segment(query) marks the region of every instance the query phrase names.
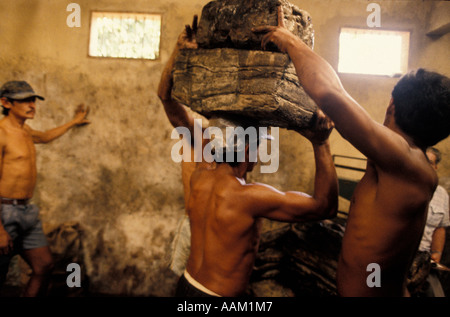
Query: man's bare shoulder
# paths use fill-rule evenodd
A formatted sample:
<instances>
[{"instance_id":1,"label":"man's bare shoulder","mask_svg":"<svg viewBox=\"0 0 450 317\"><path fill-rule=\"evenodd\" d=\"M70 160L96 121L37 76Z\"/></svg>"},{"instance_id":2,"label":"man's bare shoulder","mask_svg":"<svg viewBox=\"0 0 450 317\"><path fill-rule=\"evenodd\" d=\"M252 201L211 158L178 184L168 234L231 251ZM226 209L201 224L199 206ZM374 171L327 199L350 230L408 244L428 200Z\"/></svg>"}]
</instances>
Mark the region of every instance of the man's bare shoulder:
<instances>
[{"instance_id":1,"label":"man's bare shoulder","mask_svg":"<svg viewBox=\"0 0 450 317\"><path fill-rule=\"evenodd\" d=\"M422 149L411 144L402 136L390 130L391 135L389 143L395 144L396 151L387 151L383 154L384 158L381 163L369 159L376 167L378 174L382 175L383 174L388 177L398 178L413 179L432 183L436 181L436 174L435 172L429 163L425 153ZM393 145L390 149L394 149Z\"/></svg>"},{"instance_id":2,"label":"man's bare shoulder","mask_svg":"<svg viewBox=\"0 0 450 317\"><path fill-rule=\"evenodd\" d=\"M4 123L4 119L3 119L1 120L0 121L0 145L3 146L6 144L7 131L6 131Z\"/></svg>"},{"instance_id":3,"label":"man's bare shoulder","mask_svg":"<svg viewBox=\"0 0 450 317\"><path fill-rule=\"evenodd\" d=\"M218 166L207 167L197 168L193 173L191 177L191 188L195 188L200 190L204 189L206 191L213 193L217 195L239 198L247 194L249 188L253 188L255 184L248 184L242 179L228 173Z\"/></svg>"},{"instance_id":4,"label":"man's bare shoulder","mask_svg":"<svg viewBox=\"0 0 450 317\"><path fill-rule=\"evenodd\" d=\"M213 168L208 166L209 165L199 164L194 162L190 162L185 164L190 167L189 168L193 169L190 180L191 184L192 183L199 181L204 181L214 175L210 173L214 170Z\"/></svg>"},{"instance_id":5,"label":"man's bare shoulder","mask_svg":"<svg viewBox=\"0 0 450 317\"><path fill-rule=\"evenodd\" d=\"M276 188L268 184L256 182L248 183L242 183L241 181L242 190L246 192L246 194L252 193L256 194L260 194L271 193L284 195L286 193L284 193Z\"/></svg>"},{"instance_id":6,"label":"man's bare shoulder","mask_svg":"<svg viewBox=\"0 0 450 317\"><path fill-rule=\"evenodd\" d=\"M30 134L32 134L33 130L34 131L28 124L24 124L23 127L24 130Z\"/></svg>"},{"instance_id":7,"label":"man's bare shoulder","mask_svg":"<svg viewBox=\"0 0 450 317\"><path fill-rule=\"evenodd\" d=\"M3 129L5 128L6 118L5 116L4 118L0 120L0 129L4 130Z\"/></svg>"},{"instance_id":8,"label":"man's bare shoulder","mask_svg":"<svg viewBox=\"0 0 450 317\"><path fill-rule=\"evenodd\" d=\"M233 187L237 197L241 197L247 201L251 203L252 207L263 210L270 205L274 204L279 205L288 201L292 202L297 201L293 198L299 195L306 198L310 196L300 192L284 192L270 185L263 183L256 182L250 183L244 183L240 182ZM288 196L289 193L292 193L292 196Z\"/></svg>"},{"instance_id":9,"label":"man's bare shoulder","mask_svg":"<svg viewBox=\"0 0 450 317\"><path fill-rule=\"evenodd\" d=\"M402 201L400 197L406 197L411 205L415 202L419 205L428 200L436 188L438 182L438 178L436 172L429 163L426 157L422 151L417 149L412 149L409 153L409 157L403 161L403 165L394 170L386 170L375 165L372 167L368 163L368 168L366 173L367 179L376 180L378 197L391 197L388 201ZM367 184L371 184L370 180Z\"/></svg>"}]
</instances>

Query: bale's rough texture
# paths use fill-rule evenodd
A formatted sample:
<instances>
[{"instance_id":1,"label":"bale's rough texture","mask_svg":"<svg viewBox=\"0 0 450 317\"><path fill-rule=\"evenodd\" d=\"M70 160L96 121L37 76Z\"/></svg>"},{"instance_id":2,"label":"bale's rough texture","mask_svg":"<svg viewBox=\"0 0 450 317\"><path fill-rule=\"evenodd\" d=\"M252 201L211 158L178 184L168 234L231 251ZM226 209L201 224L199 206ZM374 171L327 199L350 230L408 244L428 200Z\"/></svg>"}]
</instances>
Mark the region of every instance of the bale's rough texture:
<instances>
[{"instance_id":1,"label":"bale's rough texture","mask_svg":"<svg viewBox=\"0 0 450 317\"><path fill-rule=\"evenodd\" d=\"M204 7L197 36L199 50L182 50L176 61L174 72L174 86L172 94L176 100L188 106L193 110L206 116L225 116L229 118L250 119L257 126L275 126L294 129L308 127L317 107L300 85L293 65L287 54L277 52L275 47L268 51L261 51L261 34L256 34L250 30L259 25L277 25L277 6L281 5L284 12L286 26L312 48L314 35L309 14L286 1L265 0L251 1L222 0L210 2Z\"/></svg>"},{"instance_id":2,"label":"bale's rough texture","mask_svg":"<svg viewBox=\"0 0 450 317\"><path fill-rule=\"evenodd\" d=\"M307 95L299 84L293 65L286 54L244 50L227 49L197 50L183 50L177 59L174 74L174 84L173 95L177 100L187 105L193 110L207 116L218 116L229 115L244 116L253 119L260 125L267 125L288 128L302 127L310 121L315 109L315 104Z\"/></svg>"},{"instance_id":3,"label":"bale's rough texture","mask_svg":"<svg viewBox=\"0 0 450 317\"><path fill-rule=\"evenodd\" d=\"M210 2L203 8L197 36L197 42L201 48L216 48L223 47L256 50L260 50L262 34L257 34L252 32L252 28L260 26L271 25L278 25L277 7L282 6L284 15L284 21L286 28L302 39L308 46L313 47L314 37L314 32L309 13L299 8L285 0L219 0Z\"/></svg>"}]
</instances>

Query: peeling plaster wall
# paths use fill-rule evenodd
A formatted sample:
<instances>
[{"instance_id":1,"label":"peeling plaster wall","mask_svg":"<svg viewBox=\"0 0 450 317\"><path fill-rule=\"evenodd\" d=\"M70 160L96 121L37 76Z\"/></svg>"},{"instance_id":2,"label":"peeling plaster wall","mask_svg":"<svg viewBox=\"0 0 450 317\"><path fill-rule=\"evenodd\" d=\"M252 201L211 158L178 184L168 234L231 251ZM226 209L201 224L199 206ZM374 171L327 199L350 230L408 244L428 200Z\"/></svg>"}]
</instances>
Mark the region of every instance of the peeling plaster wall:
<instances>
[{"instance_id":1,"label":"peeling plaster wall","mask_svg":"<svg viewBox=\"0 0 450 317\"><path fill-rule=\"evenodd\" d=\"M46 97L46 102L39 102L37 117L28 123L35 129L48 129L68 121L79 102L90 106L90 125L72 130L51 144L37 146L38 183L33 201L41 207L41 217L44 223L56 224L76 220L84 227L84 269L89 276L91 291L134 296L142 295L171 296L177 277L167 268L171 243L178 219L183 213L183 193L179 165L170 159L171 146L176 142L170 138L172 128L166 118L156 92L162 70L184 25L191 22L193 14L200 14L202 8L208 1L191 0L161 1L129 0L74 1L81 6L82 28L68 28L66 7L71 1L49 0L0 0L0 74L1 84L9 80L23 79L31 83L35 90ZM102 59L88 57L89 23L91 11L117 11L161 13L163 18L160 60L154 61ZM433 1L382 1L382 27L412 30L410 61L410 68L425 66L450 75L448 60L449 34L433 40L424 35L428 19L434 8ZM368 1L307 0L290 2L311 13L316 34L315 50L337 68L338 36L340 26L366 27ZM282 190L299 190L312 193L314 172L313 155L311 145L300 136L290 131L280 130L280 168L276 174L251 174L250 180L267 182ZM382 122L392 89L398 79L384 77L341 75L345 88L378 122ZM332 133L332 154L362 156L359 152L339 136L337 132ZM450 177L450 141L446 140L437 146L445 155L439 173L441 177Z\"/></svg>"}]
</instances>

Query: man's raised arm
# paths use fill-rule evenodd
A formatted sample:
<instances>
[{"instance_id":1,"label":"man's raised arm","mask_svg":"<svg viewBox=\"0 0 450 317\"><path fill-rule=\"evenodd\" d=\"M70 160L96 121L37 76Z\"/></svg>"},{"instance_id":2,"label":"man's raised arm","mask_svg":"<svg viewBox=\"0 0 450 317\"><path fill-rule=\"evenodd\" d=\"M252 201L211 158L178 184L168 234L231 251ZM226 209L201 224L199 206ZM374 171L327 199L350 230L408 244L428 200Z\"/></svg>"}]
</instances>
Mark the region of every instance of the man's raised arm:
<instances>
[{"instance_id":1,"label":"man's raised arm","mask_svg":"<svg viewBox=\"0 0 450 317\"><path fill-rule=\"evenodd\" d=\"M344 89L336 73L330 64L308 47L303 41L288 30L284 25L284 17L281 6L278 10L278 26L265 26L254 28L253 31L257 33L266 33L262 40L262 48L272 42L283 52L288 53L295 67L300 83L307 93L334 123L339 133L366 156L381 165L387 165L392 164L392 157L403 157L406 153L407 144L396 133L373 120L369 115Z\"/></svg>"},{"instance_id":2,"label":"man's raised arm","mask_svg":"<svg viewBox=\"0 0 450 317\"><path fill-rule=\"evenodd\" d=\"M165 111L168 118L173 127L187 127L193 134L194 123L194 119L188 112L183 105L172 99L173 75L173 70L176 57L181 49L196 49L197 45L195 37L197 30L197 21L198 17L194 15L194 19L192 27L187 24L184 31L179 36L174 49L162 73L162 74L158 89L158 95L164 106Z\"/></svg>"},{"instance_id":3,"label":"man's raised arm","mask_svg":"<svg viewBox=\"0 0 450 317\"><path fill-rule=\"evenodd\" d=\"M85 125L91 122L85 118L89 114L89 109L85 108L83 104L80 104L75 111L74 118L70 121L62 125L44 132L31 129L32 128L27 125L24 126L25 128L31 135L34 143L48 143L56 139L64 134L73 127L78 126Z\"/></svg>"},{"instance_id":4,"label":"man's raised arm","mask_svg":"<svg viewBox=\"0 0 450 317\"><path fill-rule=\"evenodd\" d=\"M283 193L267 185L260 185L250 186L245 189L247 191L246 196L253 195L252 205L247 208L254 210L257 217L263 217L274 220L288 222L292 222L316 220L335 217L338 207L338 182L335 168L330 151L329 136L333 128L333 123L319 110L317 113L317 118L315 126L309 130L299 132L310 141L313 147L315 162L315 172L314 195L310 196L300 192L291 191Z\"/></svg>"}]
</instances>

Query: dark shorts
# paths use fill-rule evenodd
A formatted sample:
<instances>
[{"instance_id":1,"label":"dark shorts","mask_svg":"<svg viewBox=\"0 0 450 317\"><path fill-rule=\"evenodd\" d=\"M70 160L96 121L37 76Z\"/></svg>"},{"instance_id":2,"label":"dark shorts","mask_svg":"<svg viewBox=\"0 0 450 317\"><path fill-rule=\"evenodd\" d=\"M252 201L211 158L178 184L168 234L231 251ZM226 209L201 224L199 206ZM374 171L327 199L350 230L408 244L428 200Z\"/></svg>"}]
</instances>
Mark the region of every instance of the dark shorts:
<instances>
[{"instance_id":1,"label":"dark shorts","mask_svg":"<svg viewBox=\"0 0 450 317\"><path fill-rule=\"evenodd\" d=\"M182 274L178 282L177 288L176 290L175 297L217 297L212 295L211 295L204 292L198 289L191 284L187 280L184 275L185 274Z\"/></svg>"}]
</instances>

